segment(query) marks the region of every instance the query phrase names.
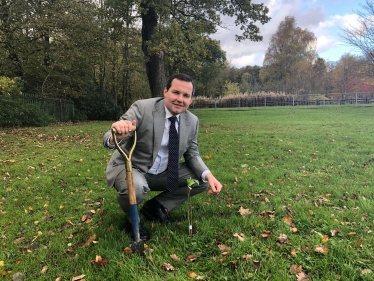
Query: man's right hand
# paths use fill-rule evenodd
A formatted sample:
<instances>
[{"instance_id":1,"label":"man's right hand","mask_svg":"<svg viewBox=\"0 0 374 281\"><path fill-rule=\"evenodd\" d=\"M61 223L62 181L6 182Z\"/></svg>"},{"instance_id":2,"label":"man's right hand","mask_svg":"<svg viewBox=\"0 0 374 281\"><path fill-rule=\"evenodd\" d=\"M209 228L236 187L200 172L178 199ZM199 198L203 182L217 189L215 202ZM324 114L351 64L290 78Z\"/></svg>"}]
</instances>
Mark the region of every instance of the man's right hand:
<instances>
[{"instance_id":1,"label":"man's right hand","mask_svg":"<svg viewBox=\"0 0 374 281\"><path fill-rule=\"evenodd\" d=\"M121 120L112 124L111 128L114 128L116 131L116 135L117 141L121 141L122 139L126 137L132 132L134 127L136 127L136 120L131 121L125 120ZM112 137L111 137L109 141L112 146L114 143Z\"/></svg>"}]
</instances>

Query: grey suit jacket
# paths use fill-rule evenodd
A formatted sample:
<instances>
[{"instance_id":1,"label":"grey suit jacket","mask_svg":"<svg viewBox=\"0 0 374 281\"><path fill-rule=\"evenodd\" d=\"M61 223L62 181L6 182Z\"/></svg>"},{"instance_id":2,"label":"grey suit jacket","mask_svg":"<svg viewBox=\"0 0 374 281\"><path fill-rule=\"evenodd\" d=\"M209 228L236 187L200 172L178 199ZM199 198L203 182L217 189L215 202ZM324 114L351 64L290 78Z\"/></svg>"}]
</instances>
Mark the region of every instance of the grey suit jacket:
<instances>
[{"instance_id":1,"label":"grey suit jacket","mask_svg":"<svg viewBox=\"0 0 374 281\"><path fill-rule=\"evenodd\" d=\"M164 102L164 98L152 98L143 100L136 101L125 114L120 117L121 120L136 120L137 143L132 156L132 165L145 174L151 168L155 160L160 147L165 126L165 120L166 116ZM200 156L197 143L199 122L197 117L189 111L185 111L180 115L179 128L179 136L180 140L179 151L179 157L183 157L188 166L196 175L199 178L204 171L208 169ZM125 169L123 156L117 150L113 153L106 170L107 186L112 187L118 174ZM127 153L132 144L132 133L121 143L121 148ZM104 134L103 141L104 146L111 133L110 130Z\"/></svg>"}]
</instances>

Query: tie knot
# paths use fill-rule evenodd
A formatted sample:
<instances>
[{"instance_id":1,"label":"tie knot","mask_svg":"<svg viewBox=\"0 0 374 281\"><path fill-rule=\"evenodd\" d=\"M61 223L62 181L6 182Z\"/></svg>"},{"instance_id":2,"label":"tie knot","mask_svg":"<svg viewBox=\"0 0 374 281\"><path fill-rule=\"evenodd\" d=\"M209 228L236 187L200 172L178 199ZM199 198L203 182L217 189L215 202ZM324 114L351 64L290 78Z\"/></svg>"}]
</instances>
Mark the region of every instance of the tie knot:
<instances>
[{"instance_id":1,"label":"tie knot","mask_svg":"<svg viewBox=\"0 0 374 281\"><path fill-rule=\"evenodd\" d=\"M173 124L177 121L177 117L176 116L172 116L170 117L169 118L169 119L171 123L172 124Z\"/></svg>"}]
</instances>

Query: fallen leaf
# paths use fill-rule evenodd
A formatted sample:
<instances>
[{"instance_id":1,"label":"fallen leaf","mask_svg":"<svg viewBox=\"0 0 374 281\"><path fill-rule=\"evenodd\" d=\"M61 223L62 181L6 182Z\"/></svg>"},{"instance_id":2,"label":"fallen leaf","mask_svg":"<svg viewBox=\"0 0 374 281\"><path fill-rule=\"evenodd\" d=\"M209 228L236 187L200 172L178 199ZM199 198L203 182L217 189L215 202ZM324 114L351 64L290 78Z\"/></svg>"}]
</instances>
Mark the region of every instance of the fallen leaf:
<instances>
[{"instance_id":1,"label":"fallen leaf","mask_svg":"<svg viewBox=\"0 0 374 281\"><path fill-rule=\"evenodd\" d=\"M167 263L162 263L160 267L167 271L174 271L175 269L171 264Z\"/></svg>"},{"instance_id":2,"label":"fallen leaf","mask_svg":"<svg viewBox=\"0 0 374 281\"><path fill-rule=\"evenodd\" d=\"M361 271L361 274L366 275L367 274L371 274L372 272L372 270L370 269L365 269Z\"/></svg>"},{"instance_id":3,"label":"fallen leaf","mask_svg":"<svg viewBox=\"0 0 374 281\"><path fill-rule=\"evenodd\" d=\"M306 281L308 280L307 275L303 272L299 272L301 273L297 273L296 276L297 279L295 280L300 281Z\"/></svg>"},{"instance_id":4,"label":"fallen leaf","mask_svg":"<svg viewBox=\"0 0 374 281\"><path fill-rule=\"evenodd\" d=\"M92 234L84 244L84 246L87 246L95 241L96 237L96 234L93 234L93 236Z\"/></svg>"},{"instance_id":5,"label":"fallen leaf","mask_svg":"<svg viewBox=\"0 0 374 281\"><path fill-rule=\"evenodd\" d=\"M247 217L251 215L253 213L248 209L246 209L242 207L240 207L239 211L238 211L241 216L243 216Z\"/></svg>"},{"instance_id":6,"label":"fallen leaf","mask_svg":"<svg viewBox=\"0 0 374 281\"><path fill-rule=\"evenodd\" d=\"M288 224L291 224L292 222L292 217L288 216L287 215L284 219L284 222Z\"/></svg>"},{"instance_id":7,"label":"fallen leaf","mask_svg":"<svg viewBox=\"0 0 374 281\"><path fill-rule=\"evenodd\" d=\"M302 266L299 266L295 264L294 264L292 265L291 266L289 272L292 273L298 273L302 272Z\"/></svg>"},{"instance_id":8,"label":"fallen leaf","mask_svg":"<svg viewBox=\"0 0 374 281\"><path fill-rule=\"evenodd\" d=\"M244 240L244 235L242 234L238 234L236 233L232 235L235 237L237 237L240 241L244 241L245 239Z\"/></svg>"},{"instance_id":9,"label":"fallen leaf","mask_svg":"<svg viewBox=\"0 0 374 281\"><path fill-rule=\"evenodd\" d=\"M102 257L98 255L97 254L95 260L92 260L91 263L92 264L96 265L100 267L102 267L106 266L106 265L108 262L108 258L106 257Z\"/></svg>"},{"instance_id":10,"label":"fallen leaf","mask_svg":"<svg viewBox=\"0 0 374 281\"><path fill-rule=\"evenodd\" d=\"M192 254L190 255L186 258L187 263L188 262L192 262L196 260L197 258L197 256Z\"/></svg>"},{"instance_id":11,"label":"fallen leaf","mask_svg":"<svg viewBox=\"0 0 374 281\"><path fill-rule=\"evenodd\" d=\"M195 279L196 278L197 274L193 272L188 272L188 277Z\"/></svg>"},{"instance_id":12,"label":"fallen leaf","mask_svg":"<svg viewBox=\"0 0 374 281\"><path fill-rule=\"evenodd\" d=\"M262 234L260 234L260 238L267 238L271 236L272 236L272 232L267 230L264 230Z\"/></svg>"},{"instance_id":13,"label":"fallen leaf","mask_svg":"<svg viewBox=\"0 0 374 281\"><path fill-rule=\"evenodd\" d=\"M294 233L295 233L299 230L295 227L291 227L293 228L290 228L290 231Z\"/></svg>"},{"instance_id":14,"label":"fallen leaf","mask_svg":"<svg viewBox=\"0 0 374 281\"><path fill-rule=\"evenodd\" d=\"M15 273L12 277L12 281L22 281L24 280L26 276L22 273L20 272Z\"/></svg>"},{"instance_id":15,"label":"fallen leaf","mask_svg":"<svg viewBox=\"0 0 374 281\"><path fill-rule=\"evenodd\" d=\"M329 240L329 237L327 235L323 235L322 238L322 242L325 243Z\"/></svg>"},{"instance_id":16,"label":"fallen leaf","mask_svg":"<svg viewBox=\"0 0 374 281\"><path fill-rule=\"evenodd\" d=\"M176 262L179 262L180 260L180 259L176 254L172 254L171 256L170 254L171 259Z\"/></svg>"},{"instance_id":17,"label":"fallen leaf","mask_svg":"<svg viewBox=\"0 0 374 281\"><path fill-rule=\"evenodd\" d=\"M72 278L72 281L75 281L82 280L86 275L83 274Z\"/></svg>"},{"instance_id":18,"label":"fallen leaf","mask_svg":"<svg viewBox=\"0 0 374 281\"><path fill-rule=\"evenodd\" d=\"M223 244L222 244L218 245L218 246L221 251L230 251L231 249L232 248L228 246Z\"/></svg>"},{"instance_id":19,"label":"fallen leaf","mask_svg":"<svg viewBox=\"0 0 374 281\"><path fill-rule=\"evenodd\" d=\"M129 255L130 254L132 253L132 249L130 247L126 247L124 250L125 254Z\"/></svg>"},{"instance_id":20,"label":"fallen leaf","mask_svg":"<svg viewBox=\"0 0 374 281\"><path fill-rule=\"evenodd\" d=\"M48 270L48 266L44 266L41 271L42 274L43 272L43 274L47 272Z\"/></svg>"},{"instance_id":21,"label":"fallen leaf","mask_svg":"<svg viewBox=\"0 0 374 281\"><path fill-rule=\"evenodd\" d=\"M289 241L287 235L283 234L280 234L279 238L278 236L278 241L281 243L289 243Z\"/></svg>"},{"instance_id":22,"label":"fallen leaf","mask_svg":"<svg viewBox=\"0 0 374 281\"><path fill-rule=\"evenodd\" d=\"M327 247L323 245L324 246L317 245L314 250L316 252L324 254L327 254L329 250L328 249Z\"/></svg>"},{"instance_id":23,"label":"fallen leaf","mask_svg":"<svg viewBox=\"0 0 374 281\"><path fill-rule=\"evenodd\" d=\"M0 266L3 267L4 265L4 261L0 261Z\"/></svg>"},{"instance_id":24,"label":"fallen leaf","mask_svg":"<svg viewBox=\"0 0 374 281\"><path fill-rule=\"evenodd\" d=\"M356 242L357 246L361 248L363 248L362 243L360 239L357 239Z\"/></svg>"}]
</instances>

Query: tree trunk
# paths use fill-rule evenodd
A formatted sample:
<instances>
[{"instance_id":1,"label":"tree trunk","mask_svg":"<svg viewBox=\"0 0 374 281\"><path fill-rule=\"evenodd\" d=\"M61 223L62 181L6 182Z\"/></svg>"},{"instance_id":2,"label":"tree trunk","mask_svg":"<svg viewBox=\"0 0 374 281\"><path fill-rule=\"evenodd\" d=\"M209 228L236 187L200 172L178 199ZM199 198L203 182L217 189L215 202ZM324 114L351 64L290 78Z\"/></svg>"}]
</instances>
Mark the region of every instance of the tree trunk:
<instances>
[{"instance_id":1,"label":"tree trunk","mask_svg":"<svg viewBox=\"0 0 374 281\"><path fill-rule=\"evenodd\" d=\"M152 5L152 1L144 1L141 5L142 11L141 15L142 19L142 50L146 58L146 71L151 91L151 97L157 97L162 96L163 90L166 84L165 71L164 56L162 51L160 50L159 54L153 54L148 51L147 43L152 37L158 24L157 20L158 16L155 9Z\"/></svg>"}]
</instances>

